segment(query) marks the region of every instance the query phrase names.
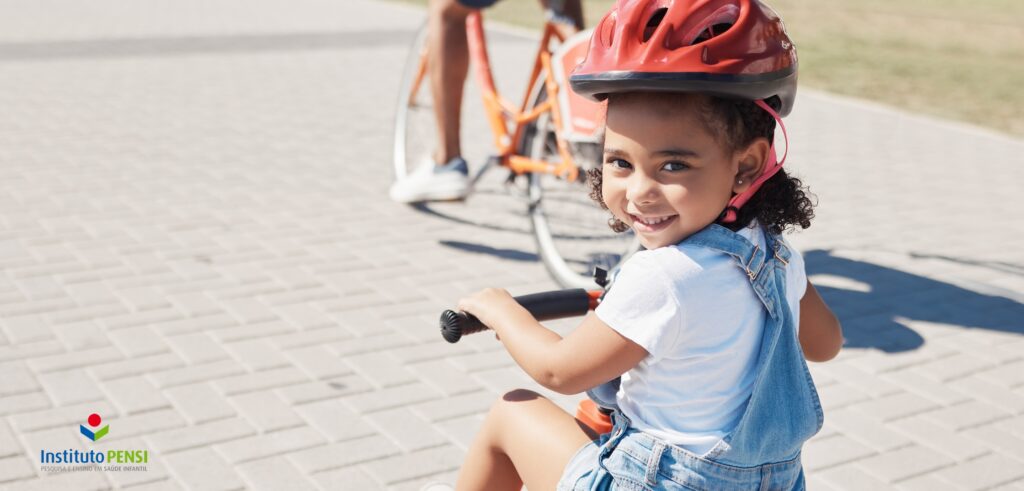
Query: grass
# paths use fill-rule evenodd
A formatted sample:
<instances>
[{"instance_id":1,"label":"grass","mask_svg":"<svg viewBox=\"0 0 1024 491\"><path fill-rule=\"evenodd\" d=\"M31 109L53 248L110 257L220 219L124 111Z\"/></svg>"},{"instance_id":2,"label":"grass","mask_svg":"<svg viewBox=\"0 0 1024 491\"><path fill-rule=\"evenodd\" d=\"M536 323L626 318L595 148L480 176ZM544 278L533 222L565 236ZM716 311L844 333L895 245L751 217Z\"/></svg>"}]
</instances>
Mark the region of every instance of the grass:
<instances>
[{"instance_id":1,"label":"grass","mask_svg":"<svg viewBox=\"0 0 1024 491\"><path fill-rule=\"evenodd\" d=\"M840 94L872 100L916 112L969 122L1020 137L1024 135L1024 2L1017 0L773 0L769 4L785 18L787 29L799 51L801 85ZM539 26L542 16L536 0L503 0L488 11L487 18L521 26ZM584 0L588 26L593 26L614 2L610 0ZM425 5L426 0L402 0Z\"/></svg>"}]
</instances>

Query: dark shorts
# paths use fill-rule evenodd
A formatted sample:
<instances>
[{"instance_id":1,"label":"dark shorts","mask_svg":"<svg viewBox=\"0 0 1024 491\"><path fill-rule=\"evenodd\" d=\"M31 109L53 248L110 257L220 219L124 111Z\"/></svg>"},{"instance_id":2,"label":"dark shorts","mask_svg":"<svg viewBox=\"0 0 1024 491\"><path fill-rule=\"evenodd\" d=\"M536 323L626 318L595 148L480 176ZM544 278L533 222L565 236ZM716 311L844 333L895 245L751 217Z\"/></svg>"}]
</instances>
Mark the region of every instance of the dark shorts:
<instances>
[{"instance_id":1,"label":"dark shorts","mask_svg":"<svg viewBox=\"0 0 1024 491\"><path fill-rule=\"evenodd\" d=\"M475 9L479 9L486 8L491 6L500 0L456 0L461 4L466 7Z\"/></svg>"}]
</instances>

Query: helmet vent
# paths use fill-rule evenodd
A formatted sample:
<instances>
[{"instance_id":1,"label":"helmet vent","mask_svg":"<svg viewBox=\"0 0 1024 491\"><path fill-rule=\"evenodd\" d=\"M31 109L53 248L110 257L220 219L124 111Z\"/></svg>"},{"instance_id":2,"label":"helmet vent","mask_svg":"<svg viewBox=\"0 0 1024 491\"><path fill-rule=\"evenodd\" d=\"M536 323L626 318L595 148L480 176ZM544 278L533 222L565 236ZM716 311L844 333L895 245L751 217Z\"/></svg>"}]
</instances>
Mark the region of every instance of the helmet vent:
<instances>
[{"instance_id":1,"label":"helmet vent","mask_svg":"<svg viewBox=\"0 0 1024 491\"><path fill-rule=\"evenodd\" d=\"M668 10L668 8L658 8L652 15L645 26L642 39L642 42L647 42L653 35L658 26L660 25Z\"/></svg>"}]
</instances>

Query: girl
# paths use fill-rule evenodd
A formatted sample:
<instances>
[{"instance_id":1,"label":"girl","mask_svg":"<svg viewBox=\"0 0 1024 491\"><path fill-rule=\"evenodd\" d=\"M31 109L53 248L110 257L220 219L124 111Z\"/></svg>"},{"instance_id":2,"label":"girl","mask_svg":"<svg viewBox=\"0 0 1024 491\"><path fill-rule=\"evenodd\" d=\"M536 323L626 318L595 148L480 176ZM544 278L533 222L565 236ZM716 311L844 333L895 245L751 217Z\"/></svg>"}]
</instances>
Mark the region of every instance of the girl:
<instances>
[{"instance_id":1,"label":"girl","mask_svg":"<svg viewBox=\"0 0 1024 491\"><path fill-rule=\"evenodd\" d=\"M599 308L565 339L542 326L504 290L488 289L461 300L458 306L492 328L518 364L541 385L565 395L588 391L599 404L613 409L614 431L599 438L549 400L526 390L511 391L493 406L469 451L457 484L458 490L579 489L803 489L800 447L822 427L822 410L804 359L823 362L836 356L842 344L841 326L805 276L802 258L779 236L787 227L809 227L813 208L799 181L783 172L772 145L776 123L791 110L796 90L796 53L777 15L757 0L619 0L595 29L588 56L571 77L573 91L607 102L603 168L591 174L594 197L614 216L609 222L615 230L632 229L646 249L627 260Z\"/></svg>"}]
</instances>

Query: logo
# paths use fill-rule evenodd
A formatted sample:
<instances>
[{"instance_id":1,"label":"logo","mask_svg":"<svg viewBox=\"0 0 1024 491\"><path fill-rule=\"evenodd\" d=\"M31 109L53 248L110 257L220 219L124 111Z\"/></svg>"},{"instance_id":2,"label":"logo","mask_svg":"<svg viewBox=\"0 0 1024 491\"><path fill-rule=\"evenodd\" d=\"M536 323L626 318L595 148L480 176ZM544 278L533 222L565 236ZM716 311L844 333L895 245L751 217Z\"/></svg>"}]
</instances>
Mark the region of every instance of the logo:
<instances>
[{"instance_id":1,"label":"logo","mask_svg":"<svg viewBox=\"0 0 1024 491\"><path fill-rule=\"evenodd\" d=\"M95 429L91 430L84 425L80 425L80 432L94 442L99 440L109 432L109 425L105 425L97 430L94 428L98 428L102 422L100 415L93 413L87 419L88 425Z\"/></svg>"}]
</instances>

